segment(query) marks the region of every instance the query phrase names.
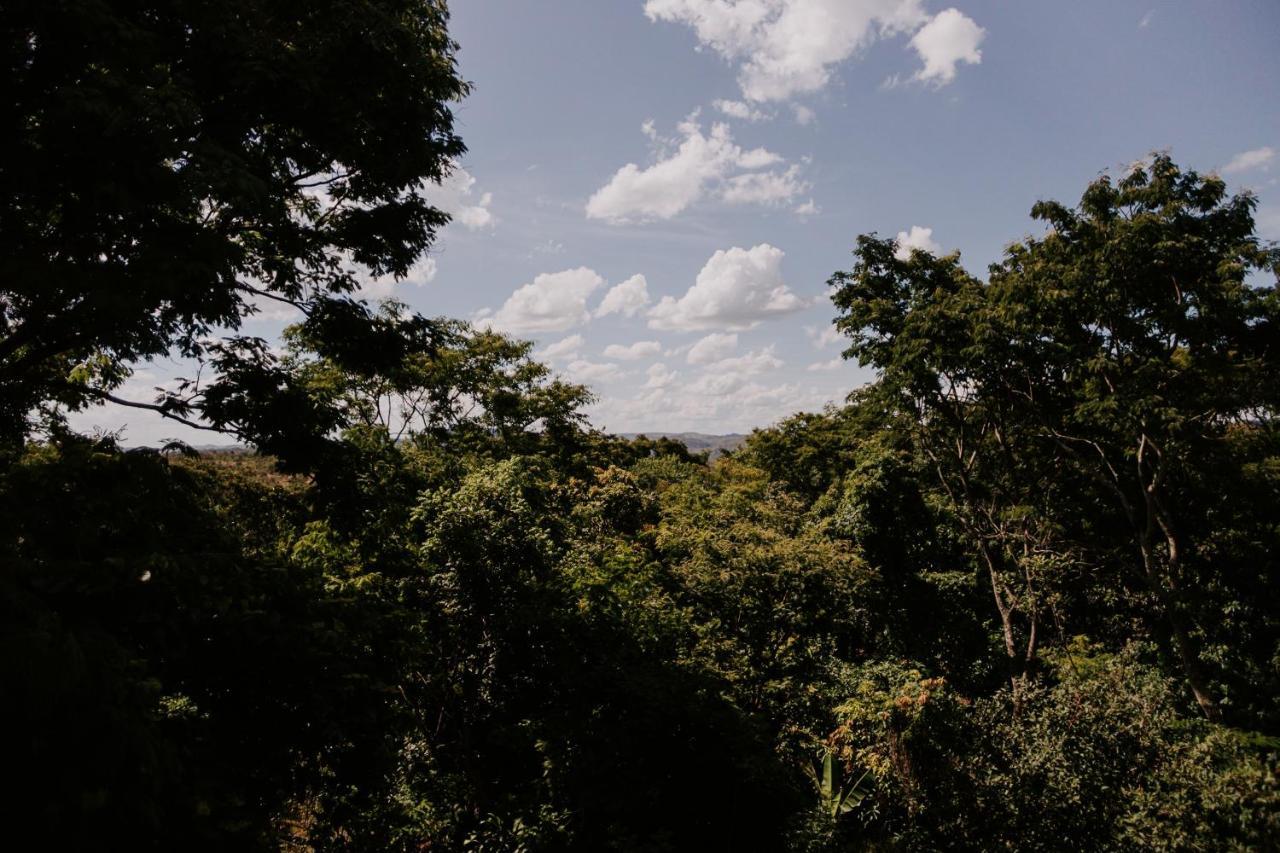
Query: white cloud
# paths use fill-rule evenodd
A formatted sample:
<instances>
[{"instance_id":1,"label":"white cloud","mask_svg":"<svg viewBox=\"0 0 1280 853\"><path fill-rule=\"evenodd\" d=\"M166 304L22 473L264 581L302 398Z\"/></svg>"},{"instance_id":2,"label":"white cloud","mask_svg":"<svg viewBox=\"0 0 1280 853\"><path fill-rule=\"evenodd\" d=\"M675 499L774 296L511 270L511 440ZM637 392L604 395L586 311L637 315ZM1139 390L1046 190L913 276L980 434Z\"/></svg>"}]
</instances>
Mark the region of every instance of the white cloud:
<instances>
[{"instance_id":1,"label":"white cloud","mask_svg":"<svg viewBox=\"0 0 1280 853\"><path fill-rule=\"evenodd\" d=\"M814 347L818 349L823 349L841 340L841 334L833 323L823 326L805 326L805 333Z\"/></svg>"},{"instance_id":2,"label":"white cloud","mask_svg":"<svg viewBox=\"0 0 1280 853\"><path fill-rule=\"evenodd\" d=\"M810 199L792 209L794 213L801 217L805 217L814 216L820 213L821 209L811 197Z\"/></svg>"},{"instance_id":3,"label":"white cloud","mask_svg":"<svg viewBox=\"0 0 1280 853\"><path fill-rule=\"evenodd\" d=\"M492 193L486 192L477 196L474 191L476 180L468 171L460 166L456 166L438 185L426 184L426 197L431 204L452 216L453 220L470 230L478 230L492 225L497 221L490 210L492 202Z\"/></svg>"},{"instance_id":4,"label":"white cloud","mask_svg":"<svg viewBox=\"0 0 1280 853\"><path fill-rule=\"evenodd\" d=\"M646 0L645 13L652 20L684 24L693 29L701 45L710 48L738 67L738 81L747 102L780 101L824 88L838 66L878 40L934 27L917 48L926 64L920 79L942 82L951 80L957 61L978 62L973 30L981 40L981 29L955 10L948 10L930 20L920 0ZM951 13L959 17L972 28L960 26Z\"/></svg>"},{"instance_id":5,"label":"white cloud","mask_svg":"<svg viewBox=\"0 0 1280 853\"><path fill-rule=\"evenodd\" d=\"M679 299L666 295L649 313L650 328L694 331L715 329L742 330L751 328L765 320L805 308L805 301L789 289L781 275L782 251L768 244L760 244L749 249L737 247L718 251L709 259L699 273L693 286Z\"/></svg>"},{"instance_id":6,"label":"white cloud","mask_svg":"<svg viewBox=\"0 0 1280 853\"><path fill-rule=\"evenodd\" d=\"M734 373L706 373L688 383L681 390L697 399L702 399L727 396L743 388L747 383L747 378Z\"/></svg>"},{"instance_id":7,"label":"white cloud","mask_svg":"<svg viewBox=\"0 0 1280 853\"><path fill-rule=\"evenodd\" d=\"M621 377L622 373L616 364L608 363L596 363L584 360L575 360L568 365L567 372L574 381L586 384L597 382L610 381Z\"/></svg>"},{"instance_id":8,"label":"white cloud","mask_svg":"<svg viewBox=\"0 0 1280 853\"><path fill-rule=\"evenodd\" d=\"M647 373L647 380L644 387L647 389L658 389L666 387L672 383L678 377L679 373L668 369L665 364L659 363L649 366Z\"/></svg>"},{"instance_id":9,"label":"white cloud","mask_svg":"<svg viewBox=\"0 0 1280 853\"><path fill-rule=\"evenodd\" d=\"M1141 30L1149 27L1155 15L1155 8L1147 11L1139 21L1138 26Z\"/></svg>"},{"instance_id":10,"label":"white cloud","mask_svg":"<svg viewBox=\"0 0 1280 853\"><path fill-rule=\"evenodd\" d=\"M585 344L582 334L573 334L549 345L536 354L539 358L549 361L553 361L565 359L576 359L580 350Z\"/></svg>"},{"instance_id":11,"label":"white cloud","mask_svg":"<svg viewBox=\"0 0 1280 853\"><path fill-rule=\"evenodd\" d=\"M438 273L438 265L435 259L429 256L424 256L408 271L405 281L420 287L432 282Z\"/></svg>"},{"instance_id":12,"label":"white cloud","mask_svg":"<svg viewBox=\"0 0 1280 853\"><path fill-rule=\"evenodd\" d=\"M714 123L707 134L692 116L678 126L680 138L667 140L660 139L648 121L643 128L658 147L656 162L644 169L632 162L617 170L610 180L590 197L586 206L586 216L616 224L668 219L681 213L715 188L721 198L730 203L768 203L789 198L786 193L790 188L796 195L803 187L794 168L777 174L757 171L784 161L780 155L762 148L744 149L734 142L729 127L722 123ZM745 177L747 186L738 188ZM756 186L768 185L768 190Z\"/></svg>"},{"instance_id":13,"label":"white cloud","mask_svg":"<svg viewBox=\"0 0 1280 853\"><path fill-rule=\"evenodd\" d=\"M901 231L897 234L895 256L899 261L906 261L910 259L912 250L919 249L936 255L942 252L941 246L932 239L933 229L913 225L909 232Z\"/></svg>"},{"instance_id":14,"label":"white cloud","mask_svg":"<svg viewBox=\"0 0 1280 853\"><path fill-rule=\"evenodd\" d=\"M365 277L357 277L360 281L360 285L353 295L359 299L375 302L390 298L393 294L397 283L393 276L384 276L379 278Z\"/></svg>"},{"instance_id":15,"label":"white cloud","mask_svg":"<svg viewBox=\"0 0 1280 853\"><path fill-rule=\"evenodd\" d=\"M692 364L708 364L726 358L736 349L738 342L738 335L734 333L712 333L698 340L689 350L687 356L687 361Z\"/></svg>"},{"instance_id":16,"label":"white cloud","mask_svg":"<svg viewBox=\"0 0 1280 853\"><path fill-rule=\"evenodd\" d=\"M799 178L799 165L793 165L783 172L762 172L742 174L727 179L721 193L721 199L732 204L754 204L771 205L789 202L807 190L810 186Z\"/></svg>"},{"instance_id":17,"label":"white cloud","mask_svg":"<svg viewBox=\"0 0 1280 853\"><path fill-rule=\"evenodd\" d=\"M800 126L806 126L812 123L816 117L815 111L809 107L804 105L793 105L793 112L795 120Z\"/></svg>"},{"instance_id":18,"label":"white cloud","mask_svg":"<svg viewBox=\"0 0 1280 853\"><path fill-rule=\"evenodd\" d=\"M629 361L650 357L657 355L663 350L660 343L656 341L640 341L627 346L612 344L606 347L603 353L605 357L618 360Z\"/></svg>"},{"instance_id":19,"label":"white cloud","mask_svg":"<svg viewBox=\"0 0 1280 853\"><path fill-rule=\"evenodd\" d=\"M764 148L756 148L743 151L736 161L735 165L741 168L750 170L764 168L777 163L783 162L783 158L779 155Z\"/></svg>"},{"instance_id":20,"label":"white cloud","mask_svg":"<svg viewBox=\"0 0 1280 853\"><path fill-rule=\"evenodd\" d=\"M399 284L410 284L420 287L424 286L434 280L439 270L435 258L424 254L408 271L405 277L398 281L391 275L374 278L363 268L357 268L356 277L360 284L355 295L359 298L376 301L391 297ZM265 317L280 315L279 307L283 307L282 303L274 303L278 308L274 311L258 315Z\"/></svg>"},{"instance_id":21,"label":"white cloud","mask_svg":"<svg viewBox=\"0 0 1280 853\"><path fill-rule=\"evenodd\" d=\"M1275 157L1275 150L1270 147L1262 147L1240 153L1231 159L1221 170L1223 174L1235 174L1252 170L1261 167L1267 167Z\"/></svg>"},{"instance_id":22,"label":"white cloud","mask_svg":"<svg viewBox=\"0 0 1280 853\"><path fill-rule=\"evenodd\" d=\"M825 381L803 386L794 381L786 381L775 384L737 375L726 377L702 375L687 383L661 382L666 373L665 369L652 372L660 377L659 381L640 390L630 398L614 396L600 403L593 414L594 420L631 431L676 430L696 430L717 432L740 431L775 422L797 411L817 411L826 404L843 400L849 389L849 383ZM819 374L810 374L816 380Z\"/></svg>"},{"instance_id":23,"label":"white cloud","mask_svg":"<svg viewBox=\"0 0 1280 853\"><path fill-rule=\"evenodd\" d=\"M709 375L725 376L732 375L744 377L776 369L783 366L784 362L777 358L774 345L770 345L761 350L753 351L741 356L721 359L708 366L705 372Z\"/></svg>"},{"instance_id":24,"label":"white cloud","mask_svg":"<svg viewBox=\"0 0 1280 853\"><path fill-rule=\"evenodd\" d=\"M750 385L754 376L780 368L784 363L775 355L775 347L771 345L761 350L753 351L741 356L721 359L706 366L698 376L681 390L696 397L720 397L732 394Z\"/></svg>"},{"instance_id":25,"label":"white cloud","mask_svg":"<svg viewBox=\"0 0 1280 853\"><path fill-rule=\"evenodd\" d=\"M977 64L981 63L981 52L978 47L985 37L986 31L957 9L949 8L938 14L915 33L910 43L924 63L924 67L915 75L915 79L941 86L954 81L957 63Z\"/></svg>"},{"instance_id":26,"label":"white cloud","mask_svg":"<svg viewBox=\"0 0 1280 853\"><path fill-rule=\"evenodd\" d=\"M635 316L649 304L650 298L647 288L647 281L643 275L637 274L611 288L603 298L595 313L596 318L616 313L629 317Z\"/></svg>"},{"instance_id":27,"label":"white cloud","mask_svg":"<svg viewBox=\"0 0 1280 853\"><path fill-rule=\"evenodd\" d=\"M590 315L586 308L587 298L605 282L595 271L584 266L559 272L539 274L533 281L518 288L495 313L478 318L478 323L506 332L518 333L562 331L589 321Z\"/></svg>"},{"instance_id":28,"label":"white cloud","mask_svg":"<svg viewBox=\"0 0 1280 853\"><path fill-rule=\"evenodd\" d=\"M770 114L742 101L718 99L713 102L713 106L722 113L727 116L741 120L753 122L765 120L772 118Z\"/></svg>"},{"instance_id":29,"label":"white cloud","mask_svg":"<svg viewBox=\"0 0 1280 853\"><path fill-rule=\"evenodd\" d=\"M823 372L836 370L844 363L843 359L837 357L827 361L813 363L807 366L806 370L812 372Z\"/></svg>"}]
</instances>

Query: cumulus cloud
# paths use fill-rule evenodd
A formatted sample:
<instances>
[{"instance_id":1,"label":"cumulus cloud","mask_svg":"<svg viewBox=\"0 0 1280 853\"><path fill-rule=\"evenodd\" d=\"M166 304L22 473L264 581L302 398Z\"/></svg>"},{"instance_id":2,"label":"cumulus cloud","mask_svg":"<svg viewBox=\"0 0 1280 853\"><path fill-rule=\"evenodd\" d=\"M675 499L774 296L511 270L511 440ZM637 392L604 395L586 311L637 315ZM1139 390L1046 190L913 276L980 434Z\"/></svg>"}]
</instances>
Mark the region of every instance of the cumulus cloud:
<instances>
[{"instance_id":1,"label":"cumulus cloud","mask_svg":"<svg viewBox=\"0 0 1280 853\"><path fill-rule=\"evenodd\" d=\"M539 274L533 281L518 288L495 313L480 318L477 322L505 332L518 333L563 331L589 321L590 315L586 308L587 298L605 282L595 271L584 266L559 272Z\"/></svg>"},{"instance_id":2,"label":"cumulus cloud","mask_svg":"<svg viewBox=\"0 0 1280 853\"><path fill-rule=\"evenodd\" d=\"M616 313L629 317L634 316L645 308L650 302L646 278L638 273L611 288L605 295L595 313L596 318Z\"/></svg>"},{"instance_id":3,"label":"cumulus cloud","mask_svg":"<svg viewBox=\"0 0 1280 853\"><path fill-rule=\"evenodd\" d=\"M841 358L837 357L826 361L813 363L807 366L806 370L812 372L824 372L838 369L844 363Z\"/></svg>"},{"instance_id":4,"label":"cumulus cloud","mask_svg":"<svg viewBox=\"0 0 1280 853\"><path fill-rule=\"evenodd\" d=\"M733 373L705 373L687 384L683 390L697 400L707 403L712 402L710 398L721 397L733 394L748 385L746 377Z\"/></svg>"},{"instance_id":5,"label":"cumulus cloud","mask_svg":"<svg viewBox=\"0 0 1280 853\"><path fill-rule=\"evenodd\" d=\"M607 358L625 361L631 361L654 356L663 351L660 343L656 341L640 341L627 346L612 344L606 347L603 354Z\"/></svg>"},{"instance_id":6,"label":"cumulus cloud","mask_svg":"<svg viewBox=\"0 0 1280 853\"><path fill-rule=\"evenodd\" d=\"M647 389L661 389L671 384L678 377L678 373L667 368L665 364L659 363L649 367L647 373L647 380L644 387Z\"/></svg>"},{"instance_id":7,"label":"cumulus cloud","mask_svg":"<svg viewBox=\"0 0 1280 853\"><path fill-rule=\"evenodd\" d=\"M625 164L587 201L586 214L589 218L620 224L673 218L709 194L715 194L728 203L737 204L785 202L807 189L794 167L780 172L758 171L783 162L782 156L763 148L745 149L736 144L727 124L714 123L706 134L694 116L678 125L680 136L669 140L660 139L650 121L642 127L657 147L656 162L644 168L634 163Z\"/></svg>"},{"instance_id":8,"label":"cumulus cloud","mask_svg":"<svg viewBox=\"0 0 1280 853\"><path fill-rule=\"evenodd\" d=\"M781 368L784 362L776 356L774 345L736 357L718 360L706 366L698 376L684 386L681 391L694 397L703 399L721 397L734 394L752 386L757 375Z\"/></svg>"},{"instance_id":9,"label":"cumulus cloud","mask_svg":"<svg viewBox=\"0 0 1280 853\"><path fill-rule=\"evenodd\" d=\"M909 232L901 231L897 234L895 256L899 261L906 261L910 259L913 250L919 249L936 255L942 252L941 246L932 239L933 229L913 225Z\"/></svg>"},{"instance_id":10,"label":"cumulus cloud","mask_svg":"<svg viewBox=\"0 0 1280 853\"><path fill-rule=\"evenodd\" d=\"M438 273L437 261L431 256L423 255L408 271L404 279L398 280L393 276L388 275L375 278L364 272L357 272L357 279L361 283L355 295L364 299L379 300L391 297L398 285L407 284L422 287L433 281ZM274 311L269 313L273 315L279 315L281 303L276 302ZM286 306L293 312L292 306Z\"/></svg>"},{"instance_id":11,"label":"cumulus cloud","mask_svg":"<svg viewBox=\"0 0 1280 853\"><path fill-rule=\"evenodd\" d=\"M406 277L407 282L421 287L433 281L438 273L438 265L435 259L425 255L411 267Z\"/></svg>"},{"instance_id":12,"label":"cumulus cloud","mask_svg":"<svg viewBox=\"0 0 1280 853\"><path fill-rule=\"evenodd\" d=\"M493 193L487 192L478 195L475 191L476 180L466 169L456 166L438 185L426 185L426 197L430 203L450 215L455 223L460 224L469 230L477 230L492 226L496 221L490 209Z\"/></svg>"},{"instance_id":13,"label":"cumulus cloud","mask_svg":"<svg viewBox=\"0 0 1280 853\"><path fill-rule=\"evenodd\" d=\"M768 113L742 101L718 99L712 103L715 108L725 115L739 120L755 122L769 119L773 116Z\"/></svg>"},{"instance_id":14,"label":"cumulus cloud","mask_svg":"<svg viewBox=\"0 0 1280 853\"><path fill-rule=\"evenodd\" d=\"M708 375L726 376L730 375L745 377L780 368L785 363L776 356L775 346L771 345L761 350L753 351L741 356L721 359L711 364L706 371Z\"/></svg>"},{"instance_id":15,"label":"cumulus cloud","mask_svg":"<svg viewBox=\"0 0 1280 853\"><path fill-rule=\"evenodd\" d=\"M569 364L566 370L568 374L574 381L586 384L609 381L622 377L622 372L616 364L608 363L597 363L584 360L575 360Z\"/></svg>"},{"instance_id":16,"label":"cumulus cloud","mask_svg":"<svg viewBox=\"0 0 1280 853\"><path fill-rule=\"evenodd\" d=\"M823 326L806 326L804 330L812 345L818 349L823 349L841 340L841 335L833 323Z\"/></svg>"},{"instance_id":17,"label":"cumulus cloud","mask_svg":"<svg viewBox=\"0 0 1280 853\"><path fill-rule=\"evenodd\" d=\"M536 354L539 358L549 361L553 361L565 359L576 359L580 350L585 344L582 334L574 334L548 345Z\"/></svg>"},{"instance_id":18,"label":"cumulus cloud","mask_svg":"<svg viewBox=\"0 0 1280 853\"><path fill-rule=\"evenodd\" d=\"M691 331L721 329L729 331L751 329L765 320L805 308L807 302L789 289L781 274L782 251L768 244L760 244L748 249L737 247L718 251L708 260L698 275L693 286L679 299L667 295L648 312L650 328Z\"/></svg>"},{"instance_id":19,"label":"cumulus cloud","mask_svg":"<svg viewBox=\"0 0 1280 853\"><path fill-rule=\"evenodd\" d=\"M738 343L738 335L734 333L712 333L702 338L691 346L687 355L687 361L691 364L708 364L725 358L735 351Z\"/></svg>"},{"instance_id":20,"label":"cumulus cloud","mask_svg":"<svg viewBox=\"0 0 1280 853\"><path fill-rule=\"evenodd\" d=\"M1223 174L1236 174L1267 166L1272 162L1275 156L1275 150L1270 147L1262 147L1240 153L1231 159L1221 170Z\"/></svg>"},{"instance_id":21,"label":"cumulus cloud","mask_svg":"<svg viewBox=\"0 0 1280 853\"><path fill-rule=\"evenodd\" d=\"M949 8L938 14L915 33L910 43L920 57L925 66L914 76L916 80L940 86L952 82L956 75L956 68L959 63L976 64L981 63L981 52L978 47L985 37L985 30L957 9Z\"/></svg>"},{"instance_id":22,"label":"cumulus cloud","mask_svg":"<svg viewBox=\"0 0 1280 853\"><path fill-rule=\"evenodd\" d=\"M721 195L724 200L732 204L752 204L773 205L788 202L800 195L808 189L809 185L799 178L799 165L794 165L782 172L756 172L734 176L726 180Z\"/></svg>"},{"instance_id":23,"label":"cumulus cloud","mask_svg":"<svg viewBox=\"0 0 1280 853\"><path fill-rule=\"evenodd\" d=\"M641 389L631 397L612 397L597 407L596 422L607 421L630 431L669 430L744 431L753 427L775 422L795 412L820 410L825 404L842 400L848 391L847 382L815 382L806 386L790 381L771 383L756 378L739 376L720 377L703 374L689 383L659 382ZM664 370L652 372L661 377L668 373Z\"/></svg>"},{"instance_id":24,"label":"cumulus cloud","mask_svg":"<svg viewBox=\"0 0 1280 853\"><path fill-rule=\"evenodd\" d=\"M822 89L830 80L836 67L879 40L932 28L916 48L925 64L920 79L943 83L952 79L957 61L980 62L976 47L983 31L953 8L930 19L920 0L647 0L644 11L650 20L683 24L693 29L702 47L710 48L738 68L738 83L747 102L781 101Z\"/></svg>"}]
</instances>

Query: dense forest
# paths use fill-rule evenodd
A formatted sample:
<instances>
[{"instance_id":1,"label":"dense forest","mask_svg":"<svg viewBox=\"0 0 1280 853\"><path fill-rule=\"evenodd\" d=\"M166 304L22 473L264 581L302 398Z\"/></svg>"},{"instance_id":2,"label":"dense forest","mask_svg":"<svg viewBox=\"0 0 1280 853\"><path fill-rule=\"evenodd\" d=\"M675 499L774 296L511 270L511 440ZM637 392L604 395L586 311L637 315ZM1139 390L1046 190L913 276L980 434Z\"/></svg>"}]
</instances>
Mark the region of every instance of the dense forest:
<instances>
[{"instance_id":1,"label":"dense forest","mask_svg":"<svg viewBox=\"0 0 1280 853\"><path fill-rule=\"evenodd\" d=\"M388 302L373 306L353 297L360 269L401 276L446 221L423 191L463 152L449 105L466 95L438 0L176 0L6 3L0 221L0 673L7 838L45 839L31 850L1273 850L1280 833L1280 254L1256 235L1253 198L1161 155L1085 186L1078 203L1035 203L1038 236L1018 238L981 278L961 262L866 234L827 284L848 357L875 368L877 379L826 412L786 414L713 461L673 440L602 435L581 414L592 395L531 358L531 344ZM105 400L234 437L254 453L123 448L112 435L77 435L67 414ZM134 363L171 351L200 363L204 374L150 402L116 395ZM263 298L304 310L278 345L236 331Z\"/></svg>"}]
</instances>

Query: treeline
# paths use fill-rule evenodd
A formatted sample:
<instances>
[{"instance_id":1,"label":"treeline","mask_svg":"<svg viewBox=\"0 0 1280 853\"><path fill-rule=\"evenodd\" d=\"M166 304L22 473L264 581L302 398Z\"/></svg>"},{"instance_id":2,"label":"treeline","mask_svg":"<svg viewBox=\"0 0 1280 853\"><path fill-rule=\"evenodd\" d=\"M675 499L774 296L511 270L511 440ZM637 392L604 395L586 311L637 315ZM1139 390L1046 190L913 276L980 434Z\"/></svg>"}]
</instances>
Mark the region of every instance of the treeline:
<instances>
[{"instance_id":1,"label":"treeline","mask_svg":"<svg viewBox=\"0 0 1280 853\"><path fill-rule=\"evenodd\" d=\"M71 849L813 850L1264 849L1280 836L1280 609L1280 445L1275 423L1277 290L1252 272L1276 262L1254 237L1250 201L1161 157L1116 182L1098 180L1077 209L1041 204L1049 234L1016 244L982 282L952 257L898 256L891 241L860 239L852 269L832 277L839 325L881 378L838 409L787 418L711 465L672 440L619 440L589 430L579 412L588 392L553 379L523 344L388 305L375 314L351 302L337 325L368 336L318 334L333 318L296 327L272 368L285 394L264 410L248 392L206 403L271 456L128 451L54 425L6 458L2 469L4 730L8 733L9 829ZM352 370L330 352L353 347L379 354L376 369Z\"/></svg>"},{"instance_id":2,"label":"treeline","mask_svg":"<svg viewBox=\"0 0 1280 853\"><path fill-rule=\"evenodd\" d=\"M1015 242L982 279L959 263L866 235L831 284L838 328L878 380L828 412L789 416L714 463L671 440L621 440L593 432L582 413L591 395L530 358L530 344L354 296L369 278L404 277L448 219L428 198L462 152L451 108L465 93L441 0L72 0L9 3L0 17L0 113L0 755L9 785L0 800L6 842L56 850L1248 850L1273 848L1280 833L1280 433L1280 254L1255 235L1253 198L1159 156L1119 177L1092 182L1078 205L1038 204L1044 235ZM254 456L123 449L113 437L76 435L67 414L104 402L138 408L255 447ZM199 367L188 381L144 401L122 391L136 363L171 353ZM242 333L249 316L280 303L300 318L277 343Z\"/></svg>"}]
</instances>

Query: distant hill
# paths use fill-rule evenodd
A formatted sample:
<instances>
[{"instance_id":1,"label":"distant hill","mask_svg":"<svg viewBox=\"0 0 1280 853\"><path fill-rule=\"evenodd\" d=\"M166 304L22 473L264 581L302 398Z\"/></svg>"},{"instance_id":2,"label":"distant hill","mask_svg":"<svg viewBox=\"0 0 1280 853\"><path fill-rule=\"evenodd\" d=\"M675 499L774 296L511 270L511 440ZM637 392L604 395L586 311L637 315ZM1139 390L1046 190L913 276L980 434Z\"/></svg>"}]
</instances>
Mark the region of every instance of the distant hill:
<instances>
[{"instance_id":1,"label":"distant hill","mask_svg":"<svg viewBox=\"0 0 1280 853\"><path fill-rule=\"evenodd\" d=\"M726 434L720 435L691 432L668 433L660 432L645 432L643 433L623 433L618 436L627 439L632 439L642 435L652 438L666 438L681 442L692 452L710 451L710 458L715 459L726 451L736 450L743 444L748 435L743 434Z\"/></svg>"}]
</instances>

